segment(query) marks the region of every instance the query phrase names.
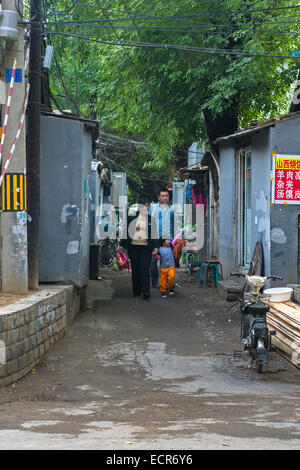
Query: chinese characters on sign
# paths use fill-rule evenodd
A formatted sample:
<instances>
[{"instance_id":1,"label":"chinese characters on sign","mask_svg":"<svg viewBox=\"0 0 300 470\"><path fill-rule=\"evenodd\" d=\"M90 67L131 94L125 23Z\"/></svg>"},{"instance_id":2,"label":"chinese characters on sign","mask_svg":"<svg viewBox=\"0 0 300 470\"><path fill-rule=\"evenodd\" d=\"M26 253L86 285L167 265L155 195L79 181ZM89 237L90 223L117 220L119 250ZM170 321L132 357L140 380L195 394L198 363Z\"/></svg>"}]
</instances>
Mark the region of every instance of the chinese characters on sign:
<instances>
[{"instance_id":1,"label":"chinese characters on sign","mask_svg":"<svg viewBox=\"0 0 300 470\"><path fill-rule=\"evenodd\" d=\"M276 155L275 172L274 203L285 203L300 204L300 157L296 156L290 156Z\"/></svg>"}]
</instances>

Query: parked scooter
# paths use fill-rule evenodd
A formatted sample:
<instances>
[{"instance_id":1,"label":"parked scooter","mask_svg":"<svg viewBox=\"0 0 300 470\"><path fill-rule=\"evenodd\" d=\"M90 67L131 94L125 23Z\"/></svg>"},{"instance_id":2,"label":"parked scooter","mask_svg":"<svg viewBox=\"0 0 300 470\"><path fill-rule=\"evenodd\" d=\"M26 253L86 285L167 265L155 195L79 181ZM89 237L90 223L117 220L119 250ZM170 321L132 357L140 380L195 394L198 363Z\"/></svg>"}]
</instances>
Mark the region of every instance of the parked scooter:
<instances>
[{"instance_id":1,"label":"parked scooter","mask_svg":"<svg viewBox=\"0 0 300 470\"><path fill-rule=\"evenodd\" d=\"M241 276L245 277L246 284L250 289L249 293L245 291L240 307L241 317L241 342L244 347L244 352L248 353L250 360L250 368L255 362L256 371L261 374L268 365L269 361L269 351L275 351L275 347L272 343L272 336L276 335L276 331L269 331L266 318L269 307L260 300L263 296L260 290L265 286L269 279L276 280L283 280L283 278L272 276L265 277L254 275L247 275L239 273L231 273L231 275Z\"/></svg>"}]
</instances>

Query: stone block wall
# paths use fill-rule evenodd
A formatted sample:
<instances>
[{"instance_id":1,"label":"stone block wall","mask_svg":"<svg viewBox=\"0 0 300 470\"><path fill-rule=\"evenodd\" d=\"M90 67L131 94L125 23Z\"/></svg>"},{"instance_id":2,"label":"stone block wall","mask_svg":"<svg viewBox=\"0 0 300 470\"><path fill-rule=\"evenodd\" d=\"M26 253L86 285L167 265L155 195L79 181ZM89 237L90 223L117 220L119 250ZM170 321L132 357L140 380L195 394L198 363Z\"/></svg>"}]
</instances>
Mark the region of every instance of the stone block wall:
<instances>
[{"instance_id":1,"label":"stone block wall","mask_svg":"<svg viewBox=\"0 0 300 470\"><path fill-rule=\"evenodd\" d=\"M80 292L72 286L57 286L42 290L35 294L25 298L7 306L0 308L0 386L6 385L19 379L28 373L53 344L64 336L67 328L70 324L80 309Z\"/></svg>"}]
</instances>

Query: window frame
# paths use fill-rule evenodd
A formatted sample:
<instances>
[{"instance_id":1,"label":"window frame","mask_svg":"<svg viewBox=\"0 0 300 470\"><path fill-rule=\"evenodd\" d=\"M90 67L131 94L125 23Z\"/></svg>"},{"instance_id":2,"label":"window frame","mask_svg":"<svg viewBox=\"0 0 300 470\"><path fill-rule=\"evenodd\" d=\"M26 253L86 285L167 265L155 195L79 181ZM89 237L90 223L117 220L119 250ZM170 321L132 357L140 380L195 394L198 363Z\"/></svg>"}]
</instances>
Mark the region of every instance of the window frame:
<instances>
[{"instance_id":1,"label":"window frame","mask_svg":"<svg viewBox=\"0 0 300 470\"><path fill-rule=\"evenodd\" d=\"M238 266L247 269L249 269L251 259L252 239L252 151L251 146L246 146L239 149L237 153L237 175L238 179L237 183L237 195L238 243ZM250 187L247 182L247 173L249 168L251 172ZM247 164L247 159L250 155L250 168ZM249 207L249 200L250 202L250 210Z\"/></svg>"}]
</instances>

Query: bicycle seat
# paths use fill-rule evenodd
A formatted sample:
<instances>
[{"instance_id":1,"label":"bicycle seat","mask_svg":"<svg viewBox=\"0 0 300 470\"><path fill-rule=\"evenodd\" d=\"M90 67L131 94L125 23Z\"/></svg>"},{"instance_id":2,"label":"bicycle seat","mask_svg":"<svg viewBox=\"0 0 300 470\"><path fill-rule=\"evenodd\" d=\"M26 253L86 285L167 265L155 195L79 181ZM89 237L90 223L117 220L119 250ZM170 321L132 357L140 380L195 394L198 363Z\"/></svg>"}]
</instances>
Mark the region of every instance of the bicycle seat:
<instances>
[{"instance_id":1,"label":"bicycle seat","mask_svg":"<svg viewBox=\"0 0 300 470\"><path fill-rule=\"evenodd\" d=\"M260 302L256 302L258 303L253 303L246 306L244 310L244 313L251 314L255 316L256 315L261 316L259 315L264 315L269 311L269 307L266 305Z\"/></svg>"}]
</instances>

